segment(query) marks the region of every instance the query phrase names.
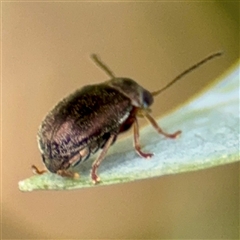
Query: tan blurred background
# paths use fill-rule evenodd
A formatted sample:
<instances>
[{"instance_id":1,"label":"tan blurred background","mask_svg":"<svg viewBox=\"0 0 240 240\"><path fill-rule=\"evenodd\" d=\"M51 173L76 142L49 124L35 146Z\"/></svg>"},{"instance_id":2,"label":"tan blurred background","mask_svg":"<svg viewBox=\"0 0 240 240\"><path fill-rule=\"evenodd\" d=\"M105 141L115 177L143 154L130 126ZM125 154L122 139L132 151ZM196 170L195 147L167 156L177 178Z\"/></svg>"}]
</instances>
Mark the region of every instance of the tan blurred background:
<instances>
[{"instance_id":1,"label":"tan blurred background","mask_svg":"<svg viewBox=\"0 0 240 240\"><path fill-rule=\"evenodd\" d=\"M36 131L42 119L53 105L72 91L86 84L104 81L109 78L91 62L88 56L92 53L98 53L114 72L118 76L131 77L150 90L154 90L161 87L186 68L213 52L223 50L224 56L204 66L188 76L182 81L157 98L153 108L154 116L160 116L187 100L229 69L239 57L239 2L211 2L92 2L40 2L27 2L23 3L11 2L2 2L2 35L3 137L2 182L2 239L44 239L49 238L64 239L117 238L218 239L222 238L237 239L239 235L239 163L196 172L163 177L119 185L66 192L42 192L23 193L18 190L18 181L32 175L30 168L31 164L42 165L36 141Z\"/></svg>"}]
</instances>

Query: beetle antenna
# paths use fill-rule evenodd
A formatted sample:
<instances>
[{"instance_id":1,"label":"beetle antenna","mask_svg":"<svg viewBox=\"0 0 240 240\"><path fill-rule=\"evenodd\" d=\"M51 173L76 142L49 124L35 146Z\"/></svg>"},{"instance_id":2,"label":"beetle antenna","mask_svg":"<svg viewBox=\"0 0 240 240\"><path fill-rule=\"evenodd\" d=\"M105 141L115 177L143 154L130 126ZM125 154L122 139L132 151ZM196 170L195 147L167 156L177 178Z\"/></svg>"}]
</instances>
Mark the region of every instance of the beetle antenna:
<instances>
[{"instance_id":1,"label":"beetle antenna","mask_svg":"<svg viewBox=\"0 0 240 240\"><path fill-rule=\"evenodd\" d=\"M115 78L115 76L111 70L110 70L106 64L104 64L96 54L92 54L91 57L97 66L98 66L107 73L107 76L108 74L111 78Z\"/></svg>"},{"instance_id":2,"label":"beetle antenna","mask_svg":"<svg viewBox=\"0 0 240 240\"><path fill-rule=\"evenodd\" d=\"M176 77L164 87L162 89L155 91L151 93L154 97L155 96L159 94L168 88L179 80L184 76L186 75L208 61L213 59L213 58L221 56L224 53L220 52L218 52L213 54L212 54L205 58L199 62L195 64L189 68L184 71Z\"/></svg>"}]
</instances>

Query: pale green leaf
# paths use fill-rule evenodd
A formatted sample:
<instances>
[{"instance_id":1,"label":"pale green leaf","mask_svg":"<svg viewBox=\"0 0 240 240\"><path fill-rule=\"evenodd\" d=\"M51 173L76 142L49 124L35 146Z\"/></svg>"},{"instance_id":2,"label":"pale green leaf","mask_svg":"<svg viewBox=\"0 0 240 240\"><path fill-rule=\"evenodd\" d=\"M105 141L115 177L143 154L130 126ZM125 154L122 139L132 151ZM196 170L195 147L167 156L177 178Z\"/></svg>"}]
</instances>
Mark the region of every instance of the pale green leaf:
<instances>
[{"instance_id":1,"label":"pale green leaf","mask_svg":"<svg viewBox=\"0 0 240 240\"><path fill-rule=\"evenodd\" d=\"M100 166L98 172L102 181L99 186L126 182L165 175L202 169L229 163L239 161L239 142L240 138L239 133L239 66L235 69L220 82L202 95L171 114L158 121L160 125L168 132L173 132L177 130L182 130L182 135L176 140L167 139L162 136L157 134L154 129L150 126L141 129L141 143L145 152L151 152L155 154L152 158L148 160L140 158L135 152L132 146L132 136L124 139L118 142L110 149L106 158ZM94 186L91 181L89 174L92 162L96 157L96 155L89 160L79 166L77 170L79 171L81 177L76 180L62 177L55 174L48 173L41 175L35 175L18 183L20 191L76 189Z\"/></svg>"}]
</instances>

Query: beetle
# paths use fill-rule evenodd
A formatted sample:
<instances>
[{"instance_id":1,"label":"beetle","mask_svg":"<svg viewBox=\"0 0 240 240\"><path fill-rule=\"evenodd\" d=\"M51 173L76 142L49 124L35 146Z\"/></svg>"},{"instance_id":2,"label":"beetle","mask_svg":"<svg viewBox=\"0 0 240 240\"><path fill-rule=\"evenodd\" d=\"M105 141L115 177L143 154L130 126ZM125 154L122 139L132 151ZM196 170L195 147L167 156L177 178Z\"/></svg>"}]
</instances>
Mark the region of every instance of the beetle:
<instances>
[{"instance_id":1,"label":"beetle","mask_svg":"<svg viewBox=\"0 0 240 240\"><path fill-rule=\"evenodd\" d=\"M132 79L123 77L116 77L113 73L99 58L95 53L91 56L95 63L109 75L111 79L99 84L85 86L77 90L62 100L50 111L42 122L38 130L37 139L43 162L47 169L51 172L63 176L75 178L79 175L69 170L69 168L87 160L91 154L95 153L101 148L101 152L93 163L90 174L94 184L100 183L100 179L97 174L97 169L105 157L110 146L114 144L119 134L128 130L133 126L133 131L134 147L137 154L144 158L151 158L154 154L143 152L140 147L138 117L142 117L146 118L158 133L163 135L168 138L176 138L182 131L177 131L171 134L164 132L150 114L150 107L154 101L154 97L158 95L191 71L209 60L221 55L220 51L207 57L183 72L158 91L151 92L141 86ZM47 170L39 170L34 164L32 168L35 173L41 174Z\"/></svg>"}]
</instances>

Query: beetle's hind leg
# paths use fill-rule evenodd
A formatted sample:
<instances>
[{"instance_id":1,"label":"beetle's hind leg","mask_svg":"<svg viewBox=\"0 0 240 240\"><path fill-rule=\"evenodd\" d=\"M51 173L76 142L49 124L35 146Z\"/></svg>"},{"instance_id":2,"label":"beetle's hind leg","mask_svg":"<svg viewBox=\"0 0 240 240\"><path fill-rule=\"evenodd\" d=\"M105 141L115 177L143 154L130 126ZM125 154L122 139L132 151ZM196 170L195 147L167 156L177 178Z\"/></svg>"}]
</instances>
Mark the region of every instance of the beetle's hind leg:
<instances>
[{"instance_id":1,"label":"beetle's hind leg","mask_svg":"<svg viewBox=\"0 0 240 240\"><path fill-rule=\"evenodd\" d=\"M150 158L154 155L151 153L145 153L141 151L140 143L139 138L139 127L138 122L136 117L135 120L133 124L134 138L134 147L136 151L141 157L146 158Z\"/></svg>"},{"instance_id":2,"label":"beetle's hind leg","mask_svg":"<svg viewBox=\"0 0 240 240\"><path fill-rule=\"evenodd\" d=\"M165 132L159 127L157 123L154 119L149 113L145 112L144 115L144 116L151 124L156 130L158 133L163 135L168 138L172 138L173 139L177 137L181 134L181 131L176 131L175 133L171 134Z\"/></svg>"},{"instance_id":3,"label":"beetle's hind leg","mask_svg":"<svg viewBox=\"0 0 240 240\"><path fill-rule=\"evenodd\" d=\"M62 164L60 168L56 171L57 174L63 177L66 177L74 179L77 179L81 176L78 173L70 170L69 169L70 165L71 166L75 167L74 166L81 162L81 155L79 154L77 154L70 159Z\"/></svg>"},{"instance_id":4,"label":"beetle's hind leg","mask_svg":"<svg viewBox=\"0 0 240 240\"><path fill-rule=\"evenodd\" d=\"M79 178L79 174L78 173L70 172L72 171L62 170L58 170L56 173L61 176L63 177L67 177L75 179L78 179ZM47 172L48 172L48 171L44 169L42 170L41 170L37 167L34 165L31 166L31 167L34 174L42 175L43 174Z\"/></svg>"},{"instance_id":5,"label":"beetle's hind leg","mask_svg":"<svg viewBox=\"0 0 240 240\"><path fill-rule=\"evenodd\" d=\"M78 173L67 170L59 170L58 169L57 174L63 177L66 177L74 179L79 179L80 175Z\"/></svg>"},{"instance_id":6,"label":"beetle's hind leg","mask_svg":"<svg viewBox=\"0 0 240 240\"><path fill-rule=\"evenodd\" d=\"M94 162L93 161L91 172L91 177L94 184L96 184L100 182L100 179L97 174L97 170L99 166L103 160L106 155L109 148L113 142L116 138L116 135L112 134L107 141L104 146L100 154Z\"/></svg>"},{"instance_id":7,"label":"beetle's hind leg","mask_svg":"<svg viewBox=\"0 0 240 240\"><path fill-rule=\"evenodd\" d=\"M33 165L31 167L34 174L42 175L43 174L47 172L47 170L43 169L44 170L40 170L37 166Z\"/></svg>"}]
</instances>

